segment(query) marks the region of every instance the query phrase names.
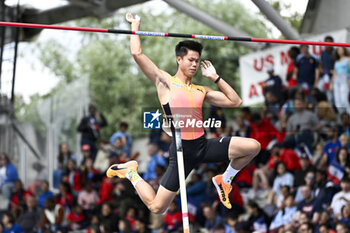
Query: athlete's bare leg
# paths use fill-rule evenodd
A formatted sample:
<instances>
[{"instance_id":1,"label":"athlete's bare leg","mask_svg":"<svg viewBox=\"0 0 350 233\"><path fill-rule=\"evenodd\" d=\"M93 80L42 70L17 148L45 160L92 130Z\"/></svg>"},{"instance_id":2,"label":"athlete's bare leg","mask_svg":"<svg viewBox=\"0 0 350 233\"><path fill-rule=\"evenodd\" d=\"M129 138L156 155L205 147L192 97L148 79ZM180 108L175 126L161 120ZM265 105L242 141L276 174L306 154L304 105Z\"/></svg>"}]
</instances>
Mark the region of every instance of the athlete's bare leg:
<instances>
[{"instance_id":1,"label":"athlete's bare leg","mask_svg":"<svg viewBox=\"0 0 350 233\"><path fill-rule=\"evenodd\" d=\"M153 189L146 181L142 180L136 184L135 188L138 194L141 199L151 212L158 214L161 214L165 212L172 202L176 195L176 192L173 192L168 190L162 186L160 185L159 189L158 190L156 194Z\"/></svg>"},{"instance_id":2,"label":"athlete's bare leg","mask_svg":"<svg viewBox=\"0 0 350 233\"><path fill-rule=\"evenodd\" d=\"M260 152L260 143L254 139L249 138L237 137L232 137L229 146L229 154L230 164L234 169L239 170L240 170L250 163L249 162Z\"/></svg>"},{"instance_id":3,"label":"athlete's bare leg","mask_svg":"<svg viewBox=\"0 0 350 233\"><path fill-rule=\"evenodd\" d=\"M162 186L160 186L156 194L150 185L145 181L141 177L137 172L138 168L138 163L135 161L129 161L122 164L115 164L108 168L107 173L106 172L107 177L112 177L117 176L121 178L125 178L129 179L131 183L132 183L141 199L148 208L154 213L160 214L165 212L175 197L176 196L176 192L169 191Z\"/></svg>"}]
</instances>

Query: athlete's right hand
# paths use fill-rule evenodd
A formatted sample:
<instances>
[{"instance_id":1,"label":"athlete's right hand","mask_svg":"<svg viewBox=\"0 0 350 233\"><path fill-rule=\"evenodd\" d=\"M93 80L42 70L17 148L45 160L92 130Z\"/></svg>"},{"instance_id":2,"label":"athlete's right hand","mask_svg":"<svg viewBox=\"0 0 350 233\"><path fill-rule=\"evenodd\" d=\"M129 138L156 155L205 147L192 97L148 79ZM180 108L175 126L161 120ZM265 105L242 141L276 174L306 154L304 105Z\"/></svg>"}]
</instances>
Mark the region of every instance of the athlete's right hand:
<instances>
[{"instance_id":1,"label":"athlete's right hand","mask_svg":"<svg viewBox=\"0 0 350 233\"><path fill-rule=\"evenodd\" d=\"M131 13L127 13L126 16L126 20L130 23L132 24L135 23L139 25L141 20L141 18L137 15L135 15L135 18Z\"/></svg>"}]
</instances>

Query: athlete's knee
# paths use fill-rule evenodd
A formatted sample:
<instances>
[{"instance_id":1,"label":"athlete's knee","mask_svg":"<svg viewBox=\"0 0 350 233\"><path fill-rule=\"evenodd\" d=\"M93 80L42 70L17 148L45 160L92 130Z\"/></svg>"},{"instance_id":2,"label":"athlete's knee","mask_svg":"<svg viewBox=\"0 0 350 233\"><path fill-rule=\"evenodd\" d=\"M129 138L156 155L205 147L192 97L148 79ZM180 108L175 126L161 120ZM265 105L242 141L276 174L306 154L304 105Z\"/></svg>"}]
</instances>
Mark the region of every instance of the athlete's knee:
<instances>
[{"instance_id":1,"label":"athlete's knee","mask_svg":"<svg viewBox=\"0 0 350 233\"><path fill-rule=\"evenodd\" d=\"M247 147L248 153L250 156L254 156L254 157L258 154L259 154L261 147L260 142L259 142L256 140L252 138L251 137L247 143Z\"/></svg>"},{"instance_id":2,"label":"athlete's knee","mask_svg":"<svg viewBox=\"0 0 350 233\"><path fill-rule=\"evenodd\" d=\"M156 214L161 214L165 213L168 207L166 206L161 205L157 203L153 203L148 207L150 211Z\"/></svg>"},{"instance_id":3,"label":"athlete's knee","mask_svg":"<svg viewBox=\"0 0 350 233\"><path fill-rule=\"evenodd\" d=\"M261 145L257 140L253 139L251 139L250 142L250 149L252 156L256 156L260 151L261 149Z\"/></svg>"}]
</instances>

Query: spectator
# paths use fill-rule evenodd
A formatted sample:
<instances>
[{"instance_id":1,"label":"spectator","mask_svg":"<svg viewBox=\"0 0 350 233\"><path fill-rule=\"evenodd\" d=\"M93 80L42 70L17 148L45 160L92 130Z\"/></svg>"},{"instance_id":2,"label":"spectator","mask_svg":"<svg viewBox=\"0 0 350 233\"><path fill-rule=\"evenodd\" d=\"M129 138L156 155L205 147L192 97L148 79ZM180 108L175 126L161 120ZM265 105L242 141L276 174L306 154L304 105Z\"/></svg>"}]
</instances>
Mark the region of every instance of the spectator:
<instances>
[{"instance_id":1,"label":"spectator","mask_svg":"<svg viewBox=\"0 0 350 233\"><path fill-rule=\"evenodd\" d=\"M222 223L220 223L215 226L214 227L212 231L212 233L225 233L225 225Z\"/></svg>"},{"instance_id":2,"label":"spectator","mask_svg":"<svg viewBox=\"0 0 350 233\"><path fill-rule=\"evenodd\" d=\"M125 217L127 212L130 207L134 207L138 206L138 198L135 193L132 187L129 183L124 180L118 180L114 186L113 193L112 195L113 199L110 203L112 207L118 209L118 215L121 217ZM143 212L141 208L138 208L138 213L142 215Z\"/></svg>"},{"instance_id":3,"label":"spectator","mask_svg":"<svg viewBox=\"0 0 350 233\"><path fill-rule=\"evenodd\" d=\"M149 179L149 184L151 185L155 192L156 191L157 191L160 185L161 180L165 172L165 167L160 165L157 165L155 170L156 176L156 177L150 180Z\"/></svg>"},{"instance_id":4,"label":"spectator","mask_svg":"<svg viewBox=\"0 0 350 233\"><path fill-rule=\"evenodd\" d=\"M350 223L350 206L348 205L344 205L341 210L341 214L340 221L346 224L349 229Z\"/></svg>"},{"instance_id":5,"label":"spectator","mask_svg":"<svg viewBox=\"0 0 350 233\"><path fill-rule=\"evenodd\" d=\"M56 203L60 204L64 209L66 213L70 211L74 201L73 196L71 192L71 188L69 184L65 182L62 182L60 185L59 191L60 191L59 195L58 195Z\"/></svg>"},{"instance_id":6,"label":"spectator","mask_svg":"<svg viewBox=\"0 0 350 233\"><path fill-rule=\"evenodd\" d=\"M102 223L106 232L118 232L119 230L118 226L119 218L113 211L109 203L103 203L101 207L101 211L99 217L99 222ZM128 225L128 221L126 219L126 221ZM122 230L124 229L119 229ZM120 224L119 225L120 227Z\"/></svg>"},{"instance_id":7,"label":"spectator","mask_svg":"<svg viewBox=\"0 0 350 233\"><path fill-rule=\"evenodd\" d=\"M336 232L339 233L349 233L349 229L346 225L345 223L339 222L336 224Z\"/></svg>"},{"instance_id":8,"label":"spectator","mask_svg":"<svg viewBox=\"0 0 350 233\"><path fill-rule=\"evenodd\" d=\"M130 226L130 222L129 224L128 220L124 219L119 219L118 223L118 227L119 229L118 233L130 233L132 232ZM107 233L112 231L111 230L110 228L106 228L105 224L104 227L104 229L106 230L102 231Z\"/></svg>"},{"instance_id":9,"label":"spectator","mask_svg":"<svg viewBox=\"0 0 350 233\"><path fill-rule=\"evenodd\" d=\"M273 185L273 190L276 196L281 194L281 189L283 186L287 186L292 187L294 182L294 178L293 175L286 170L286 165L282 162L277 162L275 166L275 174L277 175L274 180Z\"/></svg>"},{"instance_id":10,"label":"spectator","mask_svg":"<svg viewBox=\"0 0 350 233\"><path fill-rule=\"evenodd\" d=\"M135 229L136 229L135 233L151 233L151 230L149 229L144 221L145 220L140 219L136 219L135 222Z\"/></svg>"},{"instance_id":11,"label":"spectator","mask_svg":"<svg viewBox=\"0 0 350 233\"><path fill-rule=\"evenodd\" d=\"M309 52L309 46L307 45L300 45L300 48L301 54L298 55L296 59L295 68L293 78L296 79L298 84L302 86L306 92L311 91L312 88L317 87L319 76L318 61L316 57L312 56Z\"/></svg>"},{"instance_id":12,"label":"spectator","mask_svg":"<svg viewBox=\"0 0 350 233\"><path fill-rule=\"evenodd\" d=\"M1 190L3 195L5 199L10 200L11 196L14 191L15 187L15 181L19 179L17 171L17 169L10 161L7 154L3 153L1 154L0 155L0 166L1 164L0 171L0 178Z\"/></svg>"},{"instance_id":13,"label":"spectator","mask_svg":"<svg viewBox=\"0 0 350 233\"><path fill-rule=\"evenodd\" d=\"M340 115L341 123L338 127L338 130L339 134L345 134L349 136L350 134L350 118L348 113L344 112Z\"/></svg>"},{"instance_id":14,"label":"spectator","mask_svg":"<svg viewBox=\"0 0 350 233\"><path fill-rule=\"evenodd\" d=\"M42 210L37 207L37 202L33 196L29 196L26 200L26 210L20 215L18 220L17 221L18 224L22 227L24 232L26 233L37 232L38 228L40 224L39 224L42 218L43 213Z\"/></svg>"},{"instance_id":15,"label":"spectator","mask_svg":"<svg viewBox=\"0 0 350 233\"><path fill-rule=\"evenodd\" d=\"M68 147L68 143L64 142L59 145L59 153L57 157L57 162L58 164L57 169L54 170L53 175L53 187L57 189L59 188L59 184L62 182L62 178L64 174L64 172L68 165L68 160L73 159L76 163L77 161L76 155L71 152Z\"/></svg>"},{"instance_id":16,"label":"spectator","mask_svg":"<svg viewBox=\"0 0 350 233\"><path fill-rule=\"evenodd\" d=\"M76 162L77 162L77 158L75 154L71 152L69 148L67 143L66 142L62 142L59 146L59 153L57 157L58 167L58 169L64 169L68 164L68 160L72 159Z\"/></svg>"},{"instance_id":17,"label":"spectator","mask_svg":"<svg viewBox=\"0 0 350 233\"><path fill-rule=\"evenodd\" d=\"M71 160L68 161L68 165L66 169L66 176L67 176L64 182L69 183L70 187L71 186L74 193L75 194L82 189L82 180L80 172L76 165L75 161L71 159Z\"/></svg>"},{"instance_id":18,"label":"spectator","mask_svg":"<svg viewBox=\"0 0 350 233\"><path fill-rule=\"evenodd\" d=\"M53 193L49 190L49 184L47 180L43 180L41 183L40 187L41 189L41 193L39 197L38 198L38 202L40 207L43 208L44 208L44 204L46 199L49 197L53 197Z\"/></svg>"},{"instance_id":19,"label":"spectator","mask_svg":"<svg viewBox=\"0 0 350 233\"><path fill-rule=\"evenodd\" d=\"M330 212L326 210L322 211L319 218L316 222L315 227L315 232L319 232L321 233L321 226L324 225L331 226L329 227L333 228L333 225L335 229L335 225L330 216ZM332 231L328 233L335 233L334 231L332 232Z\"/></svg>"},{"instance_id":20,"label":"spectator","mask_svg":"<svg viewBox=\"0 0 350 233\"><path fill-rule=\"evenodd\" d=\"M223 220L220 216L216 214L214 208L210 205L207 204L203 206L203 213L206 220L205 221L205 228L210 231L211 230L218 224L223 222Z\"/></svg>"},{"instance_id":21,"label":"spectator","mask_svg":"<svg viewBox=\"0 0 350 233\"><path fill-rule=\"evenodd\" d=\"M267 118L262 118L260 114L256 113L252 115L250 127L251 127L251 133L250 137L255 139L260 142L261 146L261 150L259 154L255 157L255 164L257 165L262 164L266 164L269 158L269 154L267 151L267 147L270 142L276 138L279 142L282 142L284 135L275 128Z\"/></svg>"},{"instance_id":22,"label":"spectator","mask_svg":"<svg viewBox=\"0 0 350 233\"><path fill-rule=\"evenodd\" d=\"M256 167L255 165L250 163L239 172L235 178L235 182L238 186L240 188L251 188L253 184L253 178Z\"/></svg>"},{"instance_id":23,"label":"spectator","mask_svg":"<svg viewBox=\"0 0 350 233\"><path fill-rule=\"evenodd\" d=\"M280 113L281 127L284 129L286 129L287 125L287 121L289 117L295 113L296 111L294 104L294 100L297 99L304 99L305 95L301 87L299 86L296 87L291 89L288 89L288 98L282 106L281 109ZM285 124L284 126L282 123L282 122Z\"/></svg>"},{"instance_id":24,"label":"spectator","mask_svg":"<svg viewBox=\"0 0 350 233\"><path fill-rule=\"evenodd\" d=\"M42 225L44 229L47 229L52 231L55 232L60 229L66 229L67 227L67 223L65 219L65 212L63 208L60 204L55 204L55 202L54 198L50 197L45 200L45 205L43 221Z\"/></svg>"},{"instance_id":25,"label":"spectator","mask_svg":"<svg viewBox=\"0 0 350 233\"><path fill-rule=\"evenodd\" d=\"M300 54L300 50L298 47L294 46L290 48L288 54L290 58L290 60L288 64L287 72L287 76L288 88L294 87L297 83L296 76L294 79L293 76L295 69L295 64L297 56Z\"/></svg>"},{"instance_id":26,"label":"spectator","mask_svg":"<svg viewBox=\"0 0 350 233\"><path fill-rule=\"evenodd\" d=\"M112 191L114 187L112 181L113 180L106 177L105 177L102 182L102 183L100 187L99 194L100 198L98 202L98 204L101 204L105 202L110 201L113 199L112 195Z\"/></svg>"},{"instance_id":27,"label":"spectator","mask_svg":"<svg viewBox=\"0 0 350 233\"><path fill-rule=\"evenodd\" d=\"M9 205L13 208L18 208L22 210L24 210L26 207L26 201L29 196L33 196L33 194L23 188L23 185L21 180L17 180L16 182L15 180L15 191L12 195L11 200L11 204Z\"/></svg>"},{"instance_id":28,"label":"spectator","mask_svg":"<svg viewBox=\"0 0 350 233\"><path fill-rule=\"evenodd\" d=\"M210 204L215 203L213 202L217 200L217 192L215 186L211 185L212 183L212 178L217 174L215 170L213 169L208 168L205 172L204 176L205 178L206 185L205 196L206 196L205 201L206 204ZM240 174L239 172L238 176Z\"/></svg>"},{"instance_id":29,"label":"spectator","mask_svg":"<svg viewBox=\"0 0 350 233\"><path fill-rule=\"evenodd\" d=\"M297 214L295 220L292 224L294 226L291 228L296 229L298 229L301 225L305 223L309 223L310 221L308 214L307 214L303 212L298 212L297 210Z\"/></svg>"},{"instance_id":30,"label":"spectator","mask_svg":"<svg viewBox=\"0 0 350 233\"><path fill-rule=\"evenodd\" d=\"M291 194L291 187L287 185L285 185L281 187L281 191L280 195L275 195L272 191L268 196L267 205L264 206L264 210L266 214L270 217L274 216L277 212L280 209L284 207L284 201L286 197L290 194Z\"/></svg>"},{"instance_id":31,"label":"spectator","mask_svg":"<svg viewBox=\"0 0 350 233\"><path fill-rule=\"evenodd\" d=\"M78 197L78 204L82 207L84 211L88 211L94 207L95 207L99 199L98 195L96 191L92 189L92 187L90 183L86 183L82 191L79 192Z\"/></svg>"},{"instance_id":32,"label":"spectator","mask_svg":"<svg viewBox=\"0 0 350 233\"><path fill-rule=\"evenodd\" d=\"M327 175L325 171L321 170L316 170L315 177L315 182L316 186L315 193L315 208L316 214L314 215L314 219L316 222L319 218L320 213L328 209L328 207L331 202L334 193L332 187L326 186L327 182Z\"/></svg>"},{"instance_id":33,"label":"spectator","mask_svg":"<svg viewBox=\"0 0 350 233\"><path fill-rule=\"evenodd\" d=\"M348 151L346 147L342 147L337 150L337 152L335 158L331 163L328 168L328 178L335 184L339 184L341 180L344 176L348 176L350 173L350 157Z\"/></svg>"},{"instance_id":34,"label":"spectator","mask_svg":"<svg viewBox=\"0 0 350 233\"><path fill-rule=\"evenodd\" d=\"M251 129L249 124L245 122L243 116L237 116L236 118L236 122L239 128L236 130L235 135L235 136L246 137L250 138Z\"/></svg>"},{"instance_id":35,"label":"spectator","mask_svg":"<svg viewBox=\"0 0 350 233\"><path fill-rule=\"evenodd\" d=\"M156 167L157 165L164 166L166 165L166 161L162 156L158 154L158 146L154 144L150 144L148 147L148 153L151 157L151 159L148 163L147 165L147 169L143 177L144 179L144 180L148 181L152 179L156 178L156 171L155 173Z\"/></svg>"},{"instance_id":36,"label":"spectator","mask_svg":"<svg viewBox=\"0 0 350 233\"><path fill-rule=\"evenodd\" d=\"M268 228L267 222L268 218L264 211L253 201L249 201L246 207L247 207L247 212L249 216L247 223L249 227L250 232L257 231L263 232L267 232Z\"/></svg>"},{"instance_id":37,"label":"spectator","mask_svg":"<svg viewBox=\"0 0 350 233\"><path fill-rule=\"evenodd\" d=\"M263 92L265 99L265 104L267 108L267 114L268 114L267 118L271 120L274 124L276 122L278 118L278 114L280 110L281 104L283 102L282 93L283 92L282 87L282 82L281 78L277 75L274 74L274 69L271 65L267 70L269 76L266 81L265 79Z\"/></svg>"},{"instance_id":38,"label":"spectator","mask_svg":"<svg viewBox=\"0 0 350 233\"><path fill-rule=\"evenodd\" d=\"M81 166L84 166L85 162L88 158L91 158L92 160L92 155L91 146L89 144L85 144L83 145L82 145L81 149L83 157L82 158L81 162ZM67 165L68 167L68 164Z\"/></svg>"},{"instance_id":39,"label":"spectator","mask_svg":"<svg viewBox=\"0 0 350 233\"><path fill-rule=\"evenodd\" d=\"M298 230L298 233L313 233L314 231L314 227L312 223L306 222L308 223L305 223L301 224Z\"/></svg>"},{"instance_id":40,"label":"spectator","mask_svg":"<svg viewBox=\"0 0 350 233\"><path fill-rule=\"evenodd\" d=\"M82 132L81 141L81 145L85 145L86 144L90 145L92 157L94 161L96 156L97 151L97 147L96 143L100 136L100 132L101 128L107 126L107 121L103 114L97 111L96 107L90 103L89 108L89 115L82 118L77 129L81 134Z\"/></svg>"},{"instance_id":41,"label":"spectator","mask_svg":"<svg viewBox=\"0 0 350 233\"><path fill-rule=\"evenodd\" d=\"M332 104L333 100L332 101L333 97L330 91L330 81L333 74L334 66L334 48L331 46L326 46L324 50L322 52L320 56L320 67L319 65L320 71L320 77L321 77L318 84L318 88L323 92L326 93L328 99L330 104ZM334 38L330 36L326 36L324 40L326 42L334 42Z\"/></svg>"},{"instance_id":42,"label":"spectator","mask_svg":"<svg viewBox=\"0 0 350 233\"><path fill-rule=\"evenodd\" d=\"M22 233L24 232L22 228L22 227L15 223L15 220L12 214L8 212L7 212L2 215L2 222L4 226L4 233Z\"/></svg>"},{"instance_id":43,"label":"spectator","mask_svg":"<svg viewBox=\"0 0 350 233\"><path fill-rule=\"evenodd\" d=\"M274 74L274 70L273 66L269 66L271 67L268 67L267 72L269 76L265 81L264 84L264 95L266 99L266 93L271 92L277 99L281 100L282 96L282 82L281 78L277 75Z\"/></svg>"},{"instance_id":44,"label":"spectator","mask_svg":"<svg viewBox=\"0 0 350 233\"><path fill-rule=\"evenodd\" d=\"M135 226L136 210L133 206L129 206L126 212L125 219L129 221L129 223L131 231L135 232L136 231Z\"/></svg>"},{"instance_id":45,"label":"spectator","mask_svg":"<svg viewBox=\"0 0 350 233\"><path fill-rule=\"evenodd\" d=\"M294 149L298 145L301 143L305 143L307 145L308 149L312 149L313 139L313 132L317 132L321 127L315 114L305 109L305 102L301 99L294 99L294 107L297 112L290 116L287 122L287 136L283 142L286 148Z\"/></svg>"},{"instance_id":46,"label":"spectator","mask_svg":"<svg viewBox=\"0 0 350 233\"><path fill-rule=\"evenodd\" d=\"M350 150L349 135L343 133L343 135L342 133L339 137L340 142L342 147L346 147L348 150L349 152Z\"/></svg>"},{"instance_id":47,"label":"spectator","mask_svg":"<svg viewBox=\"0 0 350 233\"><path fill-rule=\"evenodd\" d=\"M123 146L123 152L124 150L129 158L131 154L132 144L132 139L131 135L127 132L128 128L128 123L125 122L121 122L119 126L119 131L115 132L110 138L110 142L113 146L115 143L115 139L118 138L123 138L124 141L125 139L125 143Z\"/></svg>"},{"instance_id":48,"label":"spectator","mask_svg":"<svg viewBox=\"0 0 350 233\"><path fill-rule=\"evenodd\" d=\"M337 151L341 146L340 140L338 138L337 129L334 127L329 127L327 135L328 140L325 145L324 150L323 156L321 160L320 166L321 168L332 163L336 155Z\"/></svg>"},{"instance_id":49,"label":"spectator","mask_svg":"<svg viewBox=\"0 0 350 233\"><path fill-rule=\"evenodd\" d=\"M299 157L297 155L293 150L285 148L282 147L284 146L280 143L275 143L277 144L274 144L271 150L271 156L268 163L268 167L269 169L273 169L277 161L281 161L285 163L287 170L292 172L296 170L300 170L301 168Z\"/></svg>"},{"instance_id":50,"label":"spectator","mask_svg":"<svg viewBox=\"0 0 350 233\"><path fill-rule=\"evenodd\" d=\"M337 116L332 105L327 102L327 96L322 92L318 89L316 88L311 91L312 95L315 106L315 112L319 120L321 125L324 126L328 125L335 126L336 124Z\"/></svg>"},{"instance_id":51,"label":"spectator","mask_svg":"<svg viewBox=\"0 0 350 233\"><path fill-rule=\"evenodd\" d=\"M200 206L198 205L204 201L205 201L206 196L205 198L206 183L202 180L202 176L198 173L196 172L192 174L191 179L191 180L187 186L186 189L189 200L190 199L196 203L198 208Z\"/></svg>"},{"instance_id":52,"label":"spectator","mask_svg":"<svg viewBox=\"0 0 350 233\"><path fill-rule=\"evenodd\" d=\"M80 230L85 228L87 225L86 217L83 213L83 210L81 206L79 205L75 205L72 209L72 211L68 214L67 218L68 222L68 229L74 231Z\"/></svg>"},{"instance_id":53,"label":"spectator","mask_svg":"<svg viewBox=\"0 0 350 233\"><path fill-rule=\"evenodd\" d=\"M331 90L333 91L334 97L335 106L336 106L339 113L347 112L349 115L350 111L350 108L348 99L349 89L349 85L348 80L349 72L350 60L348 57L348 53L347 49L342 47L338 47L336 50L335 56L335 60L334 71L332 76L331 85Z\"/></svg>"},{"instance_id":54,"label":"spectator","mask_svg":"<svg viewBox=\"0 0 350 233\"><path fill-rule=\"evenodd\" d=\"M309 186L312 192L314 193L315 183L315 172L311 170L310 171L309 170L304 178L305 182L305 185ZM299 203L303 200L304 200L304 196L302 194L302 190L303 186L299 186L297 189L295 196L295 200L298 204Z\"/></svg>"},{"instance_id":55,"label":"spectator","mask_svg":"<svg viewBox=\"0 0 350 233\"><path fill-rule=\"evenodd\" d=\"M332 228L330 224L323 224L318 227L318 232L317 229L317 225L315 231L317 233L336 233Z\"/></svg>"},{"instance_id":56,"label":"spectator","mask_svg":"<svg viewBox=\"0 0 350 233\"><path fill-rule=\"evenodd\" d=\"M94 167L100 171L101 173L106 171L109 166L109 161L108 157L110 153L112 150L112 145L111 145L106 141L102 140L100 143L100 145L96 158L94 162Z\"/></svg>"},{"instance_id":57,"label":"spectator","mask_svg":"<svg viewBox=\"0 0 350 233\"><path fill-rule=\"evenodd\" d=\"M341 187L341 191L340 191L334 195L330 206L333 211L333 213L338 220L340 217L341 212L341 208L349 202L350 198L350 180L349 178L345 176L341 181L340 185Z\"/></svg>"},{"instance_id":58,"label":"spectator","mask_svg":"<svg viewBox=\"0 0 350 233\"><path fill-rule=\"evenodd\" d=\"M269 91L265 93L265 105L263 111L264 116L271 121L272 124L275 125L278 123L279 118L279 114L282 103L282 99L278 99L275 95L275 94L270 91Z\"/></svg>"},{"instance_id":59,"label":"spectator","mask_svg":"<svg viewBox=\"0 0 350 233\"><path fill-rule=\"evenodd\" d=\"M308 215L309 218L313 218L312 217L315 211L315 200L313 196L312 191L310 187L306 185L304 185L301 190L302 196L303 196L303 200L299 203L297 208L298 212L297 211L297 216L301 214L301 212L302 212Z\"/></svg>"},{"instance_id":60,"label":"spectator","mask_svg":"<svg viewBox=\"0 0 350 233\"><path fill-rule=\"evenodd\" d=\"M35 195L38 196L40 193L40 188L41 182L47 178L48 176L48 171L45 167L45 165L44 165L39 162L33 162L32 165L33 170L37 173L36 174L33 182L30 182L28 185L28 191L29 191Z\"/></svg>"},{"instance_id":61,"label":"spectator","mask_svg":"<svg viewBox=\"0 0 350 233\"><path fill-rule=\"evenodd\" d=\"M299 170L295 170L294 173L294 187L305 185L305 182L304 177L306 176L307 172L311 170L315 170L315 168L312 164L312 162L308 156L304 153L300 155L300 160L301 169Z\"/></svg>"},{"instance_id":62,"label":"spectator","mask_svg":"<svg viewBox=\"0 0 350 233\"><path fill-rule=\"evenodd\" d=\"M117 163L123 163L127 161L128 159L128 155L125 149L126 142L124 137L116 137L114 142L113 145L113 151L118 157L119 162Z\"/></svg>"},{"instance_id":63,"label":"spectator","mask_svg":"<svg viewBox=\"0 0 350 233\"><path fill-rule=\"evenodd\" d=\"M294 206L294 199L292 194L288 194L284 199L284 207L280 210L278 212L274 218L273 219L270 226L270 230L275 230L283 226L289 225L295 218L296 216L297 208L298 207Z\"/></svg>"},{"instance_id":64,"label":"spectator","mask_svg":"<svg viewBox=\"0 0 350 233\"><path fill-rule=\"evenodd\" d=\"M230 211L227 215L225 221L225 233L236 233L235 228L238 222L238 214L233 211Z\"/></svg>"},{"instance_id":65,"label":"spectator","mask_svg":"<svg viewBox=\"0 0 350 233\"><path fill-rule=\"evenodd\" d=\"M99 178L99 171L93 167L93 161L91 158L87 158L85 161L84 165L81 169L81 181L83 185L86 185L88 183L92 184L95 187L93 188L97 187L97 185Z\"/></svg>"}]
</instances>

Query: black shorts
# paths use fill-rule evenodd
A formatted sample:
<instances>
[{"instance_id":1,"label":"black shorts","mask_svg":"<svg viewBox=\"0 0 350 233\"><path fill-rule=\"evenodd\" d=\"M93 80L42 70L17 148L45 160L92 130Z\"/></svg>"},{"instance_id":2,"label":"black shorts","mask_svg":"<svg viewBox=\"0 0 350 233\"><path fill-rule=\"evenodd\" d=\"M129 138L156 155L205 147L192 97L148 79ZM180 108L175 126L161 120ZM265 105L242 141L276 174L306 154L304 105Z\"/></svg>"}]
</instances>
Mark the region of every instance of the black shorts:
<instances>
[{"instance_id":1,"label":"black shorts","mask_svg":"<svg viewBox=\"0 0 350 233\"><path fill-rule=\"evenodd\" d=\"M194 167L201 163L207 163L224 162L229 160L228 155L228 150L231 137L223 137L212 139L207 139L203 136L199 138L194 140L182 140L183 153L184 161L185 177L187 177ZM169 149L169 165L166 171L161 180L161 185L168 190L173 192L177 192L179 188L179 180L178 173L177 156L176 149L175 140L173 139Z\"/></svg>"}]
</instances>

